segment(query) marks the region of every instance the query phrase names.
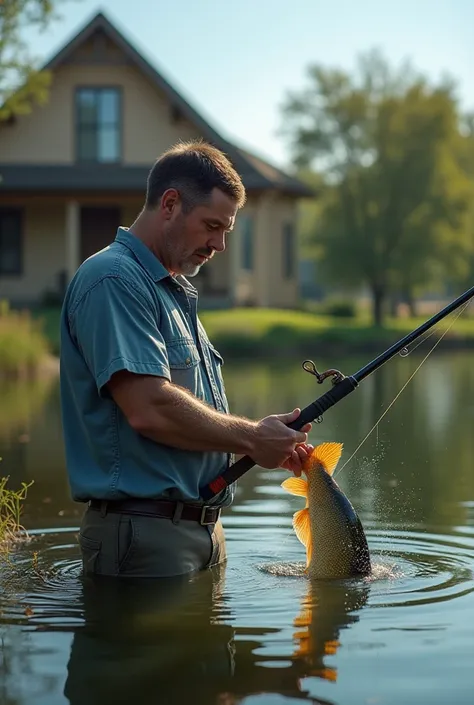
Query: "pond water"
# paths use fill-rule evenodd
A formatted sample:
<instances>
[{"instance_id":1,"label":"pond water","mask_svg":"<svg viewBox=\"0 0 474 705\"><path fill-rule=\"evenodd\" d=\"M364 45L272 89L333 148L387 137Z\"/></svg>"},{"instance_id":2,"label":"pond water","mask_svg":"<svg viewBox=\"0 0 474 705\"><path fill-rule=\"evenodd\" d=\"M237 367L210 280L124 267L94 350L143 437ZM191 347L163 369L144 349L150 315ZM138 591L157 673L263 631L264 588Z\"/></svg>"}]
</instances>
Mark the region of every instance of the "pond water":
<instances>
[{"instance_id":1,"label":"pond water","mask_svg":"<svg viewBox=\"0 0 474 705\"><path fill-rule=\"evenodd\" d=\"M3 566L0 588L0 703L7 705L108 705L192 703L196 705L258 705L307 702L337 705L466 704L473 702L474 604L474 374L473 353L435 353L426 361L375 430L336 477L357 510L365 528L375 570L369 580L311 583L300 573L305 551L292 531L291 518L302 502L279 488L288 473L254 468L240 481L236 502L223 516L229 557L225 567L174 583L89 585L81 580L77 535L82 507L71 502L65 475L57 381L3 387L0 391L0 474L9 474L11 487L32 480L22 520L32 539L9 556L12 564ZM392 360L312 427L311 443L331 440L344 442L341 469L422 360L413 355ZM294 361L279 366L226 364L224 370L232 410L255 418L307 404L326 390ZM350 375L369 360L353 358L314 361L322 368L335 365Z\"/></svg>"}]
</instances>

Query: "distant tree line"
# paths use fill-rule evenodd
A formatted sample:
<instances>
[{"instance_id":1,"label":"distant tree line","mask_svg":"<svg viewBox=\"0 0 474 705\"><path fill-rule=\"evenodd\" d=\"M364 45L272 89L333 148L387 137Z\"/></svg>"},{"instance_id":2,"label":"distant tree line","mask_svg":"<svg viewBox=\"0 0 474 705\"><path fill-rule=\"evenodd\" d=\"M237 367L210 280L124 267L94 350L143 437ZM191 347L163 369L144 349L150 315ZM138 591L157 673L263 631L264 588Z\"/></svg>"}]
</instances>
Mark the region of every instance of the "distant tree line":
<instances>
[{"instance_id":1,"label":"distant tree line","mask_svg":"<svg viewBox=\"0 0 474 705\"><path fill-rule=\"evenodd\" d=\"M308 67L308 85L299 92L289 92L282 107L283 134L287 137L294 168L318 191L314 201L306 206L302 235L306 249L317 262L319 275L326 284L368 288L371 293L374 324L382 325L390 300L405 300L414 314L416 298L429 290L461 290L471 285L474 259L474 117L460 111L454 80L446 80L434 85L413 70L409 63L396 70L390 66L381 53L375 50L360 56L354 74L317 65Z\"/></svg>"}]
</instances>

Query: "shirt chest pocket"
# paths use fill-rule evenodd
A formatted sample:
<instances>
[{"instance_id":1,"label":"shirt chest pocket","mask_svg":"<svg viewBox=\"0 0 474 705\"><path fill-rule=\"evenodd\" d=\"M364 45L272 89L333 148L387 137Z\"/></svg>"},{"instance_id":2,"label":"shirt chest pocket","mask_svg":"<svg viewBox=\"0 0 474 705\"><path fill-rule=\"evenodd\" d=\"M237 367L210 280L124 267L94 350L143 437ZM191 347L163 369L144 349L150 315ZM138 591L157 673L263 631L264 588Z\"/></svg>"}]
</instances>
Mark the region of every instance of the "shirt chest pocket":
<instances>
[{"instance_id":1,"label":"shirt chest pocket","mask_svg":"<svg viewBox=\"0 0 474 705\"><path fill-rule=\"evenodd\" d=\"M198 365L201 360L198 349L194 341L190 338L180 338L167 343L167 348L169 364L171 370L189 370Z\"/></svg>"},{"instance_id":2,"label":"shirt chest pocket","mask_svg":"<svg viewBox=\"0 0 474 705\"><path fill-rule=\"evenodd\" d=\"M168 356L168 360L172 382L189 390L198 397L202 397L202 388L200 370L199 365L201 361L200 355L197 347L193 339L189 338L180 338L166 343Z\"/></svg>"}]
</instances>

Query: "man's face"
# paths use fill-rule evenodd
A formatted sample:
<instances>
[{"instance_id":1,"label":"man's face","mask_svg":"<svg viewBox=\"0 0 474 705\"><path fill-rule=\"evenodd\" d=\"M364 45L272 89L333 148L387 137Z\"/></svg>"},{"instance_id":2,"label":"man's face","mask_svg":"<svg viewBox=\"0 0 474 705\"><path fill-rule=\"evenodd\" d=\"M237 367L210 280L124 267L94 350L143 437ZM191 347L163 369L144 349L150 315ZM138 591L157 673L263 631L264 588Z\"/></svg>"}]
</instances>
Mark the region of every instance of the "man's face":
<instances>
[{"instance_id":1,"label":"man's face","mask_svg":"<svg viewBox=\"0 0 474 705\"><path fill-rule=\"evenodd\" d=\"M208 203L194 207L189 213L184 214L181 209L181 202L178 198L174 203L168 205L163 252L168 270L176 274L181 274L191 277L196 275L199 271L201 266L212 258L215 252L221 252L225 249L227 233L233 228L237 211L237 206L235 201L218 189L214 189Z\"/></svg>"}]
</instances>

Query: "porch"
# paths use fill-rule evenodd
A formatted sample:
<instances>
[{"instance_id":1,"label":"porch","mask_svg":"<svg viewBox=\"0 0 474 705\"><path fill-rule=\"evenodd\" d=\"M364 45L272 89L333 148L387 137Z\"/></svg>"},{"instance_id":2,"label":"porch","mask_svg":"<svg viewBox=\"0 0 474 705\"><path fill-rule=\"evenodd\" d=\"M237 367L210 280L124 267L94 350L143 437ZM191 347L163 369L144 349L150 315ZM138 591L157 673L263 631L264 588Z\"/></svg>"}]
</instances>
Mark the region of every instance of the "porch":
<instances>
[{"instance_id":1,"label":"porch","mask_svg":"<svg viewBox=\"0 0 474 705\"><path fill-rule=\"evenodd\" d=\"M114 240L118 226L131 224L142 207L142 197L119 194L87 194L64 196L38 193L26 196L2 195L0 199L0 299L7 298L13 306L24 306L33 307L46 304L57 304L61 302L67 285L82 261ZM193 280L201 295L202 307L227 307L232 305L231 253L228 249L203 269Z\"/></svg>"}]
</instances>

